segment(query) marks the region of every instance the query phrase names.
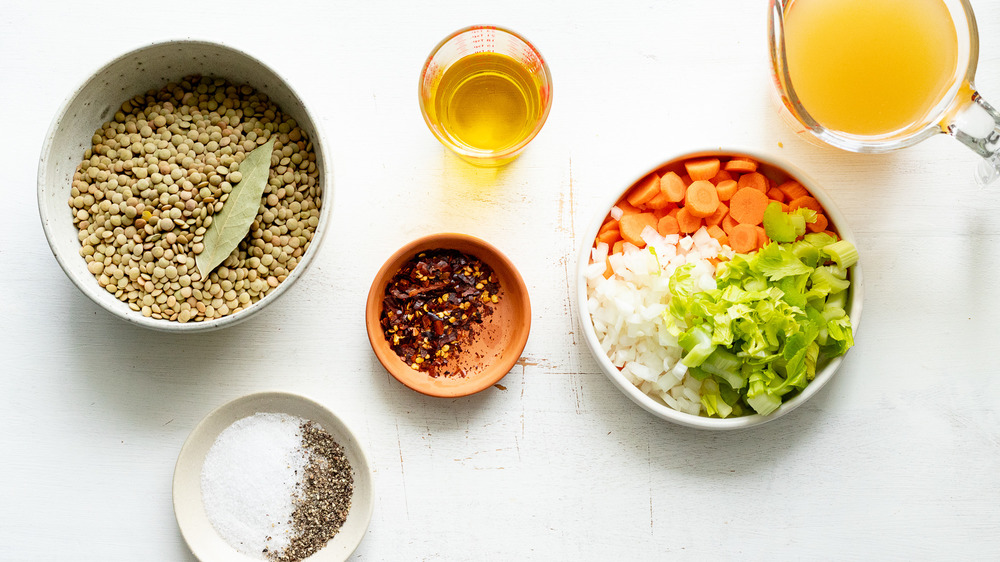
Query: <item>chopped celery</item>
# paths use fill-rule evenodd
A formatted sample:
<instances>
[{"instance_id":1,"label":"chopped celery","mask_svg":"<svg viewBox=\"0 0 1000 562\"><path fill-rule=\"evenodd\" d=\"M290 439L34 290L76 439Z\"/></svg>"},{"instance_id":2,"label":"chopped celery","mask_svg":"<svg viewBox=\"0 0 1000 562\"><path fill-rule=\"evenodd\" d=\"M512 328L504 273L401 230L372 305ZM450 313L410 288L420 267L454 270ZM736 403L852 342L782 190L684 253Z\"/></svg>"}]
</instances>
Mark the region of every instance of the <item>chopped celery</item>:
<instances>
[{"instance_id":1,"label":"chopped celery","mask_svg":"<svg viewBox=\"0 0 1000 562\"><path fill-rule=\"evenodd\" d=\"M824 296L831 294L835 294L846 290L850 284L846 279L838 275L836 269L824 266L815 269L810 276L810 280L812 283L812 290L814 294L820 294Z\"/></svg>"},{"instance_id":2,"label":"chopped celery","mask_svg":"<svg viewBox=\"0 0 1000 562\"><path fill-rule=\"evenodd\" d=\"M845 311L850 284L847 268L858 260L853 245L842 244L832 235L823 232L806 234L801 241L786 243L774 242L752 254L738 254L717 268L715 289L701 290L690 272L692 265L680 266L672 275L669 284L671 298L662 319L671 334L675 334L685 352L681 362L692 376L703 382L702 405L709 415L723 417L753 411L765 416L778 408L786 395L798 394L815 376L820 356L831 357L842 354L853 345L852 323ZM786 221L773 219L794 230L796 226L785 212ZM804 212L798 215L806 220L816 220ZM829 266L826 256L833 259Z\"/></svg>"},{"instance_id":3,"label":"chopped celery","mask_svg":"<svg viewBox=\"0 0 1000 562\"><path fill-rule=\"evenodd\" d=\"M803 239L814 246L821 249L835 242L837 238L825 232L814 233L806 234Z\"/></svg>"},{"instance_id":4,"label":"chopped celery","mask_svg":"<svg viewBox=\"0 0 1000 562\"><path fill-rule=\"evenodd\" d=\"M770 280L775 280L790 276L810 273L812 268L802 262L796 257L787 244L772 243L755 253L756 268Z\"/></svg>"},{"instance_id":5,"label":"chopped celery","mask_svg":"<svg viewBox=\"0 0 1000 562\"><path fill-rule=\"evenodd\" d=\"M780 203L772 201L765 210L763 217L763 224L765 232L770 239L776 242L793 242L796 238L796 229L791 220L791 215L782 211Z\"/></svg>"},{"instance_id":6,"label":"chopped celery","mask_svg":"<svg viewBox=\"0 0 1000 562\"><path fill-rule=\"evenodd\" d=\"M693 367L688 369L687 373L693 378L700 381L703 381L709 378L711 374L697 367Z\"/></svg>"},{"instance_id":7,"label":"chopped celery","mask_svg":"<svg viewBox=\"0 0 1000 562\"><path fill-rule=\"evenodd\" d=\"M838 266L845 268L852 266L858 261L858 253L855 246L851 242L844 240L840 240L822 248L822 252L831 257L836 262Z\"/></svg>"},{"instance_id":8,"label":"chopped celery","mask_svg":"<svg viewBox=\"0 0 1000 562\"><path fill-rule=\"evenodd\" d=\"M699 324L690 329L678 338L681 347L687 352L682 360L685 365L689 367L695 367L701 365L711 354L717 348L712 342L712 335L709 327L705 324Z\"/></svg>"},{"instance_id":9,"label":"chopped celery","mask_svg":"<svg viewBox=\"0 0 1000 562\"><path fill-rule=\"evenodd\" d=\"M709 417L716 416L722 418L726 418L732 413L733 409L731 405L727 403L721 393L720 387L714 380L708 379L702 383L702 392L701 403L705 408L706 412Z\"/></svg>"},{"instance_id":10,"label":"chopped celery","mask_svg":"<svg viewBox=\"0 0 1000 562\"><path fill-rule=\"evenodd\" d=\"M804 263L813 267L816 266L820 259L820 249L816 246L804 240L800 240L791 245L792 253Z\"/></svg>"},{"instance_id":11,"label":"chopped celery","mask_svg":"<svg viewBox=\"0 0 1000 562\"><path fill-rule=\"evenodd\" d=\"M738 357L722 348L717 347L707 359L697 368L707 373L714 375L724 381L732 388L737 390L746 386L746 380L741 373L742 360Z\"/></svg>"},{"instance_id":12,"label":"chopped celery","mask_svg":"<svg viewBox=\"0 0 1000 562\"><path fill-rule=\"evenodd\" d=\"M818 361L820 345L814 340L806 350L805 362L807 370L807 376L810 381L815 378L816 366Z\"/></svg>"},{"instance_id":13,"label":"chopped celery","mask_svg":"<svg viewBox=\"0 0 1000 562\"><path fill-rule=\"evenodd\" d=\"M806 223L814 223L817 219L817 215L816 211L805 207L801 207L792 213L793 220L796 228L796 238L804 235L806 231ZM797 219L801 216L801 220Z\"/></svg>"},{"instance_id":14,"label":"chopped celery","mask_svg":"<svg viewBox=\"0 0 1000 562\"><path fill-rule=\"evenodd\" d=\"M806 222L816 222L816 213L813 209L801 208L787 213L781 210L781 204L772 201L765 210L763 218L763 226L768 237L775 242L784 243L793 242L806 231Z\"/></svg>"},{"instance_id":15,"label":"chopped celery","mask_svg":"<svg viewBox=\"0 0 1000 562\"><path fill-rule=\"evenodd\" d=\"M759 415L768 415L778 408L782 402L781 398L766 393L762 393L752 397L747 398L747 402Z\"/></svg>"},{"instance_id":16,"label":"chopped celery","mask_svg":"<svg viewBox=\"0 0 1000 562\"><path fill-rule=\"evenodd\" d=\"M843 291L838 293L830 295L827 299L826 304L826 308L836 308L845 309L847 302L847 291Z\"/></svg>"}]
</instances>

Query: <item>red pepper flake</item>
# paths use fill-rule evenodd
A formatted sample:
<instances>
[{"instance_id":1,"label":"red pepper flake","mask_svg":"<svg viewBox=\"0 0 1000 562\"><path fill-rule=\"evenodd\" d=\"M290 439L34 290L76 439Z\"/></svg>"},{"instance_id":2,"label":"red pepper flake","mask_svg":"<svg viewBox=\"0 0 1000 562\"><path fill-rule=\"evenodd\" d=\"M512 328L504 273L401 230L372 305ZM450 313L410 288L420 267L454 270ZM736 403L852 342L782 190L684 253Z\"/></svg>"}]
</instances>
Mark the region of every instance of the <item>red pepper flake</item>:
<instances>
[{"instance_id":1,"label":"red pepper flake","mask_svg":"<svg viewBox=\"0 0 1000 562\"><path fill-rule=\"evenodd\" d=\"M380 322L385 338L395 353L412 368L426 372L433 377L441 376L441 367L476 336L474 328L490 315L499 298L499 283L492 269L479 259L455 250L438 249L420 252L404 264L388 283L385 291Z\"/></svg>"}]
</instances>

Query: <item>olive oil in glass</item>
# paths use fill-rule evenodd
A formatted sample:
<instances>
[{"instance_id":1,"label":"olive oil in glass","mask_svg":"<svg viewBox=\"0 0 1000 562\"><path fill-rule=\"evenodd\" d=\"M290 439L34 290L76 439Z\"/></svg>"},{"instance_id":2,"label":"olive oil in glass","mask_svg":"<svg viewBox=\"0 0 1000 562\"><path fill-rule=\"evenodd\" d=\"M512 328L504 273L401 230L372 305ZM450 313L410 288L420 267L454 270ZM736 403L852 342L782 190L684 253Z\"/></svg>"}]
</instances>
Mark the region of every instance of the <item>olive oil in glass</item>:
<instances>
[{"instance_id":1,"label":"olive oil in glass","mask_svg":"<svg viewBox=\"0 0 1000 562\"><path fill-rule=\"evenodd\" d=\"M493 52L482 52L466 56L456 62L445 71L433 95L436 115L447 135L457 144L477 151L502 152L519 144L531 134L542 113L538 84L521 63L509 56Z\"/></svg>"}]
</instances>

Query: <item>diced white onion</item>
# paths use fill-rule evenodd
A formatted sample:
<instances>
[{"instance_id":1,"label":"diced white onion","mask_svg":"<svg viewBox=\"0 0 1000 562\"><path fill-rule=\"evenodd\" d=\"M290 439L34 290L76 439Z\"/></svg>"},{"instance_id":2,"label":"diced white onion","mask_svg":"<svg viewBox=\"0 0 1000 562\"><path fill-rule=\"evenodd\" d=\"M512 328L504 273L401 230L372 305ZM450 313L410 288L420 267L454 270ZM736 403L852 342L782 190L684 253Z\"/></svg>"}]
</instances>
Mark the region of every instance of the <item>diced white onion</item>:
<instances>
[{"instance_id":1,"label":"diced white onion","mask_svg":"<svg viewBox=\"0 0 1000 562\"><path fill-rule=\"evenodd\" d=\"M700 412L700 382L687 374L687 367L680 362L683 351L674 335L667 330L662 319L669 303L669 278L676 268L687 263L695 263L692 274L696 279L696 285L703 290L715 288L715 267L708 258L731 257L732 249L722 246L702 228L691 236L661 235L647 226L640 235L647 245L643 250L627 242L621 253L608 255L608 244L600 243L590 252L591 262L586 269L588 298L587 307L601 347L615 366L620 369L624 377L646 394L676 410L696 414ZM609 278L603 278L608 263L614 274ZM617 207L613 207L612 218L622 211Z\"/></svg>"}]
</instances>

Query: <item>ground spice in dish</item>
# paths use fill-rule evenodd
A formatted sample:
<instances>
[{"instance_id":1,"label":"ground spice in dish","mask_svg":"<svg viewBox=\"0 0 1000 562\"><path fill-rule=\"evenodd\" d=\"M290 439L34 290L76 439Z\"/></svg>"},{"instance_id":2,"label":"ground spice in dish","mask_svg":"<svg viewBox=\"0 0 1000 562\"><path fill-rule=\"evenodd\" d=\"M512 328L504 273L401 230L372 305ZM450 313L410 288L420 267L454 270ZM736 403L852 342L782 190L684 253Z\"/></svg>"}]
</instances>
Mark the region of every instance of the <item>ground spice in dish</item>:
<instances>
[{"instance_id":1,"label":"ground spice in dish","mask_svg":"<svg viewBox=\"0 0 1000 562\"><path fill-rule=\"evenodd\" d=\"M313 421L281 413L258 413L235 422L220 434L206 455L201 474L202 499L208 518L221 537L236 550L253 558L281 562L297 562L319 551L336 535L348 517L353 491L353 473L343 449L326 430Z\"/></svg>"},{"instance_id":2,"label":"ground spice in dish","mask_svg":"<svg viewBox=\"0 0 1000 562\"><path fill-rule=\"evenodd\" d=\"M334 441L331 435L312 421L301 425L302 443L309 455L309 460L304 469L301 484L302 497L296 500L291 522L294 530L288 546L271 559L280 562L297 562L319 551L339 530L346 520L353 491L353 478L350 467L342 447Z\"/></svg>"},{"instance_id":3,"label":"ground spice in dish","mask_svg":"<svg viewBox=\"0 0 1000 562\"><path fill-rule=\"evenodd\" d=\"M405 263L387 284L380 321L384 336L395 353L414 369L426 372L433 377L454 374L442 368L450 358L462 350L463 345L475 338L475 330L492 311L499 298L500 285L495 274L489 266L476 258L455 250L438 249L421 252Z\"/></svg>"}]
</instances>

